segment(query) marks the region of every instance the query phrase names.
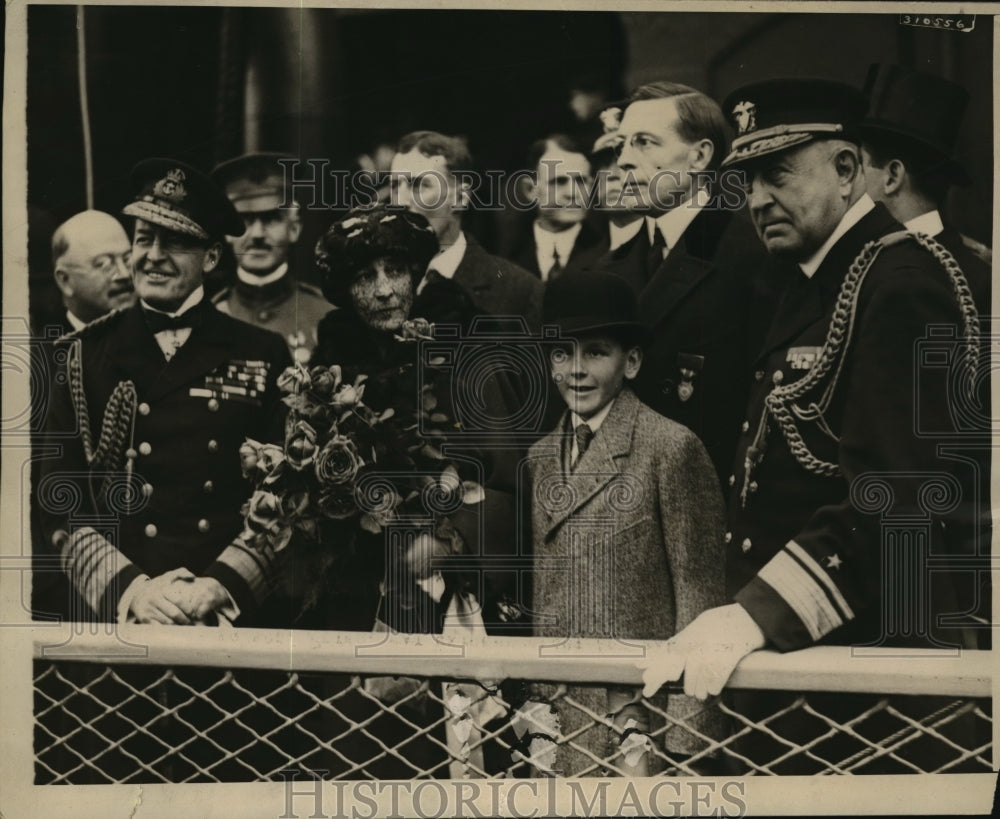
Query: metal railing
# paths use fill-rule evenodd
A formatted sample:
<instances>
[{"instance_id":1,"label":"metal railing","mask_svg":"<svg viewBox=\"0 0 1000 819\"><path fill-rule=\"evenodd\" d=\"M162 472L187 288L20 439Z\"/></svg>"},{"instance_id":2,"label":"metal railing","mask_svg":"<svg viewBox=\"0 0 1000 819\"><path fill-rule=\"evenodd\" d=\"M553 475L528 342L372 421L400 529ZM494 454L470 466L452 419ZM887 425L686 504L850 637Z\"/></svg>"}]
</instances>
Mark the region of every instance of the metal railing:
<instances>
[{"instance_id":1,"label":"metal railing","mask_svg":"<svg viewBox=\"0 0 1000 819\"><path fill-rule=\"evenodd\" d=\"M35 783L259 781L285 779L289 770L330 779L512 777L557 773L576 776L729 774L985 772L992 771L991 653L979 651L934 655L916 650L866 653L846 647L818 647L787 654L760 651L742 660L723 695L678 715L668 703L681 694L676 683L650 699L641 698L642 673L637 663L649 643L577 640L556 644L548 638L481 638L458 645L432 635L376 635L367 633L132 626L116 630L76 624L36 630L34 641ZM607 707L611 690L620 704Z\"/></svg>"}]
</instances>

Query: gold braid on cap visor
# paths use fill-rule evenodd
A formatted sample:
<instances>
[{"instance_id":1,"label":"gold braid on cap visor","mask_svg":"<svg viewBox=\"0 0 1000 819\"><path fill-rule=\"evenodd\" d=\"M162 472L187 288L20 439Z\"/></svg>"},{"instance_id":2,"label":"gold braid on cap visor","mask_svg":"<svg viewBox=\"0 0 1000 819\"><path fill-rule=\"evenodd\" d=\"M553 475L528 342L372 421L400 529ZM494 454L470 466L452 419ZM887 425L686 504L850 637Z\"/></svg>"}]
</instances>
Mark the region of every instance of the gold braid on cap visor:
<instances>
[{"instance_id":1,"label":"gold braid on cap visor","mask_svg":"<svg viewBox=\"0 0 1000 819\"><path fill-rule=\"evenodd\" d=\"M182 213L151 196L145 196L140 200L136 200L123 208L122 214L142 219L174 231L206 240L211 238L208 232L194 221Z\"/></svg>"},{"instance_id":2,"label":"gold braid on cap visor","mask_svg":"<svg viewBox=\"0 0 1000 819\"><path fill-rule=\"evenodd\" d=\"M800 123L798 124L774 126L740 136L733 140L731 153L721 162L723 167L810 141L820 134L828 134L843 133L843 125L830 123Z\"/></svg>"}]
</instances>

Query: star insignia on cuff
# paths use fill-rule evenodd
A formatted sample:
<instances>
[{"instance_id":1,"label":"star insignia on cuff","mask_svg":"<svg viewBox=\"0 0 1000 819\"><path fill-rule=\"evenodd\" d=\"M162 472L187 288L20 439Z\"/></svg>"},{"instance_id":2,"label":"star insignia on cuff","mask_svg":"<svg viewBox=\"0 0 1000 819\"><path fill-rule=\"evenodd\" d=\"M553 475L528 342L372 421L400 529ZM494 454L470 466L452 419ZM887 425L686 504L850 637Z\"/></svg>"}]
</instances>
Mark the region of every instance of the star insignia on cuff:
<instances>
[{"instance_id":1,"label":"star insignia on cuff","mask_svg":"<svg viewBox=\"0 0 1000 819\"><path fill-rule=\"evenodd\" d=\"M832 569L839 569L843 562L836 553L827 557L827 568Z\"/></svg>"}]
</instances>

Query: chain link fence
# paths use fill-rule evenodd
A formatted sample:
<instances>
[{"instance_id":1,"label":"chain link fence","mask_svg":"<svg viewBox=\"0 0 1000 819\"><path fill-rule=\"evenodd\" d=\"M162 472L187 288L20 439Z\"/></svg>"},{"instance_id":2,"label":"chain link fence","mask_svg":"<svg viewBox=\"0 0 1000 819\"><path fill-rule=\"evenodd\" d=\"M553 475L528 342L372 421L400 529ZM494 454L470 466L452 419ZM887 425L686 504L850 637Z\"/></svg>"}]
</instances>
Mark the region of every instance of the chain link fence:
<instances>
[{"instance_id":1,"label":"chain link fence","mask_svg":"<svg viewBox=\"0 0 1000 819\"><path fill-rule=\"evenodd\" d=\"M641 672L634 661L643 644L579 639L553 653L550 639L485 638L460 646L439 642L429 635L387 637L355 633L151 627L101 634L66 626L60 639L51 638L55 629L37 630L34 651L34 740L36 784L165 783L284 780L291 772L329 779L393 779L636 775L744 775L987 772L992 771L991 663L988 651L933 657L918 651L897 650L892 657L866 657L848 648L821 647L784 655L761 651L743 660L722 696L705 702L678 721L664 705L681 691L676 685L647 700L641 696Z\"/></svg>"}]
</instances>

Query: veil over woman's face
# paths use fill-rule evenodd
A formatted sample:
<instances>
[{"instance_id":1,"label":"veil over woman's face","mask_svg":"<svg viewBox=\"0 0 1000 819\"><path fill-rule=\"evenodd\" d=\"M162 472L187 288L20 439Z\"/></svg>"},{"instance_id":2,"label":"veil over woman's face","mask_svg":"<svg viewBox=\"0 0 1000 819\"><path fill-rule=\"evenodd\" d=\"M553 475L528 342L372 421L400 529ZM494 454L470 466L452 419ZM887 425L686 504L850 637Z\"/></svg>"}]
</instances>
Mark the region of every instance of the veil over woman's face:
<instances>
[{"instance_id":1,"label":"veil over woman's face","mask_svg":"<svg viewBox=\"0 0 1000 819\"><path fill-rule=\"evenodd\" d=\"M409 315L414 299L414 283L409 267L399 260L383 257L377 259L357 274L350 286L350 295L354 309L359 318L374 329L385 332L396 332Z\"/></svg>"}]
</instances>

